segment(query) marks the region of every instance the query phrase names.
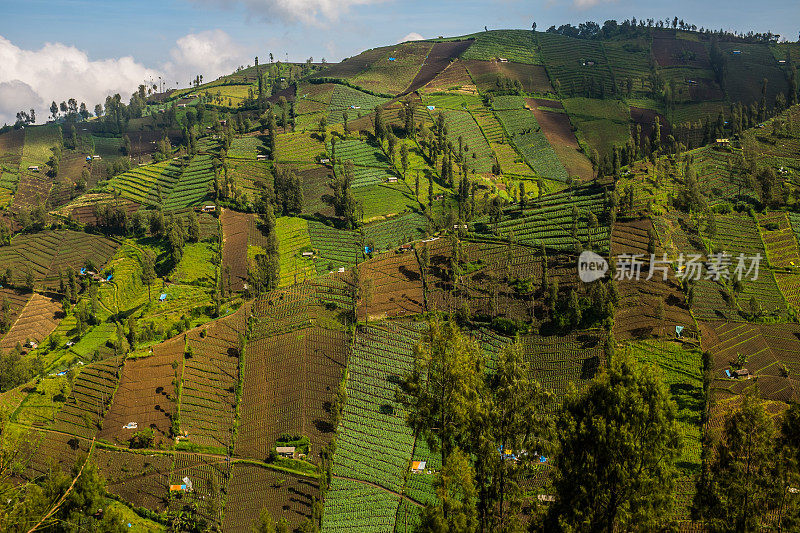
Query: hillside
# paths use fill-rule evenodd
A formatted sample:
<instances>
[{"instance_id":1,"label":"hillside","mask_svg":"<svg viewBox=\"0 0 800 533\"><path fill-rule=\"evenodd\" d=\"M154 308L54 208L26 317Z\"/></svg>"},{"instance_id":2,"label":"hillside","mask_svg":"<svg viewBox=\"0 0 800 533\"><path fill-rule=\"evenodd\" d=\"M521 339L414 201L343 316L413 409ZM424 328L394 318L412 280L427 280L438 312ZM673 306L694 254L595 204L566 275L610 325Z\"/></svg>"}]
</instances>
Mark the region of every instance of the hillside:
<instances>
[{"instance_id":1,"label":"hillside","mask_svg":"<svg viewBox=\"0 0 800 533\"><path fill-rule=\"evenodd\" d=\"M525 438L559 418L563 401L597 384L619 356L651 369L675 408L674 423L681 440L665 526L682 531L705 530L709 523L690 510L713 442L746 395L762 400L777 420L800 393L800 109L797 78L800 44L630 23L609 29L496 30L374 48L335 64L269 62L169 93L141 94L89 121L70 113L46 124L9 127L0 133L0 408L6 436L23 443L14 482L47 484L50 468L68 475L88 457L105 479L108 500L154 530L166 530L187 516L211 530L250 532L264 509L290 531L413 531L436 500L445 451L409 423L410 406L401 401L434 317L456 324L479 356L477 382L491 384L509 353L518 350L526 389L549 398L546 406L526 402ZM491 434L464 459L477 477L485 467L515 472L513 503L493 502L481 520L508 519L536 530L555 506L558 433L507 444ZM741 280L683 279L688 254L706 265L720 254L762 258L757 276ZM577 256L591 250L621 270L633 253L644 259L642 277L580 281ZM667 279L650 270L650 256L661 258ZM521 446L512 463L500 453ZM498 395L496 410L512 402Z\"/></svg>"}]
</instances>

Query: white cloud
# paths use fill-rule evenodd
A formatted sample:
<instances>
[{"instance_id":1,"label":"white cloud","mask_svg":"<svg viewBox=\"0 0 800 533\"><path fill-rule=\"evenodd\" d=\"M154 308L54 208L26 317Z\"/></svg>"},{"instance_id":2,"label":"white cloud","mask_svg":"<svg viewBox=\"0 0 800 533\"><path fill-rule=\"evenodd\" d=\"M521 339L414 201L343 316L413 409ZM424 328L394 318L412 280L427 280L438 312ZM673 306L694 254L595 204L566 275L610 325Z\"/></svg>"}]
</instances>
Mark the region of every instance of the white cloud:
<instances>
[{"instance_id":1,"label":"white cloud","mask_svg":"<svg viewBox=\"0 0 800 533\"><path fill-rule=\"evenodd\" d=\"M202 74L205 81L210 81L231 72L243 64L247 64L246 55L242 47L235 43L226 32L217 29L188 35L177 39L175 48L170 51L171 61L164 64L162 68L170 78L175 79L183 86L197 75Z\"/></svg>"},{"instance_id":2,"label":"white cloud","mask_svg":"<svg viewBox=\"0 0 800 533\"><path fill-rule=\"evenodd\" d=\"M415 41L424 40L425 38L421 35L420 34L415 32L411 32L399 40L398 43L402 43L404 42Z\"/></svg>"},{"instance_id":3,"label":"white cloud","mask_svg":"<svg viewBox=\"0 0 800 533\"><path fill-rule=\"evenodd\" d=\"M152 77L156 77L159 73L138 63L131 57L91 61L86 53L74 47L58 43L48 43L38 50L24 50L14 45L7 39L0 36L0 85L0 123L13 122L17 111L35 107L39 123L44 121L49 113L49 103L54 100L60 102L74 97L79 102L85 102L91 110L96 103L102 103L108 94L120 93L128 96L139 84Z\"/></svg>"},{"instance_id":4,"label":"white cloud","mask_svg":"<svg viewBox=\"0 0 800 533\"><path fill-rule=\"evenodd\" d=\"M580 9L588 9L594 7L603 3L615 3L617 0L573 0L573 7Z\"/></svg>"},{"instance_id":5,"label":"white cloud","mask_svg":"<svg viewBox=\"0 0 800 533\"><path fill-rule=\"evenodd\" d=\"M244 6L249 12L264 19L275 17L291 22L299 22L314 25L320 25L324 22L337 21L342 14L347 12L351 7L385 2L390 0L191 0L197 3L212 4L227 7L237 4Z\"/></svg>"},{"instance_id":6,"label":"white cloud","mask_svg":"<svg viewBox=\"0 0 800 533\"><path fill-rule=\"evenodd\" d=\"M50 101L61 102L73 97L79 102L85 102L91 111L96 103L103 103L107 95L119 93L126 102L139 85L161 77L168 82L167 87L174 87L175 80L184 88L195 75L201 74L209 81L232 71L241 64L247 64L247 53L222 30L213 30L184 36L176 41L176 45L169 53L170 60L155 69L139 63L131 56L94 60L78 48L60 43L47 43L38 50L26 50L18 47L0 35L0 124L14 122L17 111L36 109L37 122L43 122L48 118Z\"/></svg>"}]
</instances>

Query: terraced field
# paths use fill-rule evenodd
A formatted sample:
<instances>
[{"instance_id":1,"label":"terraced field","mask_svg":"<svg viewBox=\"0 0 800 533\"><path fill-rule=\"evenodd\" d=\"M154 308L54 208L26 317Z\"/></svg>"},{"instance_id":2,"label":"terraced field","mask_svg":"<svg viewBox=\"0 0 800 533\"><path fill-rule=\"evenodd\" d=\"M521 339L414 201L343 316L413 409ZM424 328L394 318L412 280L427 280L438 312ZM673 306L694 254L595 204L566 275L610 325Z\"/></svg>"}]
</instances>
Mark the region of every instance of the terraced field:
<instances>
[{"instance_id":1,"label":"terraced field","mask_svg":"<svg viewBox=\"0 0 800 533\"><path fill-rule=\"evenodd\" d=\"M612 95L615 91L613 76L607 60L601 43L593 40L572 38L552 33L537 33L537 39L551 82L559 87L558 92L573 96L583 96L602 97L606 95Z\"/></svg>"}]
</instances>

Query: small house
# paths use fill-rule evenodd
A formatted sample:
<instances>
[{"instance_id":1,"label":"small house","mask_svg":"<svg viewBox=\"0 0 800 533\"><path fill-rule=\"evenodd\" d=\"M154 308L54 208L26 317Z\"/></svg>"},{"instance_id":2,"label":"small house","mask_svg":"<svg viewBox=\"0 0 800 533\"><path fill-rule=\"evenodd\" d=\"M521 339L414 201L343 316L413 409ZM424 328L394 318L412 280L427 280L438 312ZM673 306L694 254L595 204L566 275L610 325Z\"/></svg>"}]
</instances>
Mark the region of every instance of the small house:
<instances>
[{"instance_id":1,"label":"small house","mask_svg":"<svg viewBox=\"0 0 800 533\"><path fill-rule=\"evenodd\" d=\"M208 213L215 212L216 206L212 204L207 204L209 205L205 205L201 208L201 212Z\"/></svg>"},{"instance_id":2,"label":"small house","mask_svg":"<svg viewBox=\"0 0 800 533\"><path fill-rule=\"evenodd\" d=\"M732 54L735 55L741 55L742 51L740 50L732 50Z\"/></svg>"},{"instance_id":3,"label":"small house","mask_svg":"<svg viewBox=\"0 0 800 533\"><path fill-rule=\"evenodd\" d=\"M426 461L412 461L411 468L411 473L417 474L424 473L426 469L427 463L426 465Z\"/></svg>"},{"instance_id":4,"label":"small house","mask_svg":"<svg viewBox=\"0 0 800 533\"><path fill-rule=\"evenodd\" d=\"M164 302L166 300L167 296L166 292L159 295L159 302Z\"/></svg>"},{"instance_id":5,"label":"small house","mask_svg":"<svg viewBox=\"0 0 800 533\"><path fill-rule=\"evenodd\" d=\"M136 422L129 422L129 423L123 426L122 429L130 430L133 429L138 429L138 423Z\"/></svg>"},{"instance_id":6,"label":"small house","mask_svg":"<svg viewBox=\"0 0 800 533\"><path fill-rule=\"evenodd\" d=\"M292 446L286 447L276 447L276 451L279 456L285 458L290 458L290 459L294 458L296 447Z\"/></svg>"},{"instance_id":7,"label":"small house","mask_svg":"<svg viewBox=\"0 0 800 533\"><path fill-rule=\"evenodd\" d=\"M171 484L169 488L170 492L186 492L187 488L185 484Z\"/></svg>"},{"instance_id":8,"label":"small house","mask_svg":"<svg viewBox=\"0 0 800 533\"><path fill-rule=\"evenodd\" d=\"M779 60L778 63L781 64L786 64L786 60Z\"/></svg>"},{"instance_id":9,"label":"small house","mask_svg":"<svg viewBox=\"0 0 800 533\"><path fill-rule=\"evenodd\" d=\"M313 251L303 251L300 255L304 258L313 258L315 254L314 253Z\"/></svg>"},{"instance_id":10,"label":"small house","mask_svg":"<svg viewBox=\"0 0 800 533\"><path fill-rule=\"evenodd\" d=\"M319 160L321 164L326 164L330 163L330 159L326 158L323 158Z\"/></svg>"},{"instance_id":11,"label":"small house","mask_svg":"<svg viewBox=\"0 0 800 533\"><path fill-rule=\"evenodd\" d=\"M182 103L180 104L178 104L178 108L186 108L187 106L186 104Z\"/></svg>"},{"instance_id":12,"label":"small house","mask_svg":"<svg viewBox=\"0 0 800 533\"><path fill-rule=\"evenodd\" d=\"M442 194L437 194L432 198L436 201L440 201L444 199L444 195Z\"/></svg>"},{"instance_id":13,"label":"small house","mask_svg":"<svg viewBox=\"0 0 800 533\"><path fill-rule=\"evenodd\" d=\"M396 183L398 182L398 178L395 176L388 176L387 178L387 182L390 183Z\"/></svg>"},{"instance_id":14,"label":"small house","mask_svg":"<svg viewBox=\"0 0 800 533\"><path fill-rule=\"evenodd\" d=\"M555 502L555 496L553 495L544 494L541 494L537 495L537 500L541 502Z\"/></svg>"},{"instance_id":15,"label":"small house","mask_svg":"<svg viewBox=\"0 0 800 533\"><path fill-rule=\"evenodd\" d=\"M92 158L94 160L100 160L103 158L99 155L93 155Z\"/></svg>"},{"instance_id":16,"label":"small house","mask_svg":"<svg viewBox=\"0 0 800 533\"><path fill-rule=\"evenodd\" d=\"M399 248L400 253L404 253L405 252L413 249L413 245L411 243L408 243L401 245Z\"/></svg>"},{"instance_id":17,"label":"small house","mask_svg":"<svg viewBox=\"0 0 800 533\"><path fill-rule=\"evenodd\" d=\"M267 160L267 156L262 154L257 154L256 156L256 160L259 161L263 161Z\"/></svg>"},{"instance_id":18,"label":"small house","mask_svg":"<svg viewBox=\"0 0 800 533\"><path fill-rule=\"evenodd\" d=\"M345 271L345 267L340 267L337 272L340 273L344 273Z\"/></svg>"},{"instance_id":19,"label":"small house","mask_svg":"<svg viewBox=\"0 0 800 533\"><path fill-rule=\"evenodd\" d=\"M164 109L160 109L159 108L158 113L165 113L165 110Z\"/></svg>"},{"instance_id":20,"label":"small house","mask_svg":"<svg viewBox=\"0 0 800 533\"><path fill-rule=\"evenodd\" d=\"M729 147L730 145L730 140L727 138L719 138L715 141L716 146L725 147Z\"/></svg>"},{"instance_id":21,"label":"small house","mask_svg":"<svg viewBox=\"0 0 800 533\"><path fill-rule=\"evenodd\" d=\"M39 166L37 165L32 165L28 167L28 171L38 172L39 170Z\"/></svg>"},{"instance_id":22,"label":"small house","mask_svg":"<svg viewBox=\"0 0 800 533\"><path fill-rule=\"evenodd\" d=\"M737 379L750 379L751 375L748 369L744 368L743 368L733 372L734 377Z\"/></svg>"},{"instance_id":23,"label":"small house","mask_svg":"<svg viewBox=\"0 0 800 533\"><path fill-rule=\"evenodd\" d=\"M503 63L507 63L508 61L508 59L506 58L500 57L498 58L499 62Z\"/></svg>"}]
</instances>

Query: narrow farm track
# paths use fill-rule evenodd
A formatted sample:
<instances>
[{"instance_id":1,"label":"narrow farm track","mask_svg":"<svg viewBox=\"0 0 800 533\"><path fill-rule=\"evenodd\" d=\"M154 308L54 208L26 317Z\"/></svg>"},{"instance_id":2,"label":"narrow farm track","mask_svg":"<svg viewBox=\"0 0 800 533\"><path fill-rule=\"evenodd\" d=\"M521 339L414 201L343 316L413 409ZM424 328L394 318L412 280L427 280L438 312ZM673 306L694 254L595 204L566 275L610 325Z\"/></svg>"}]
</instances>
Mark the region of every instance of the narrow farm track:
<instances>
[{"instance_id":1,"label":"narrow farm track","mask_svg":"<svg viewBox=\"0 0 800 533\"><path fill-rule=\"evenodd\" d=\"M354 478L337 475L333 475L330 477L354 482L373 487L381 490L385 492L399 497L420 508L424 507L424 505L416 500L408 496L391 490L378 484L371 482Z\"/></svg>"}]
</instances>

